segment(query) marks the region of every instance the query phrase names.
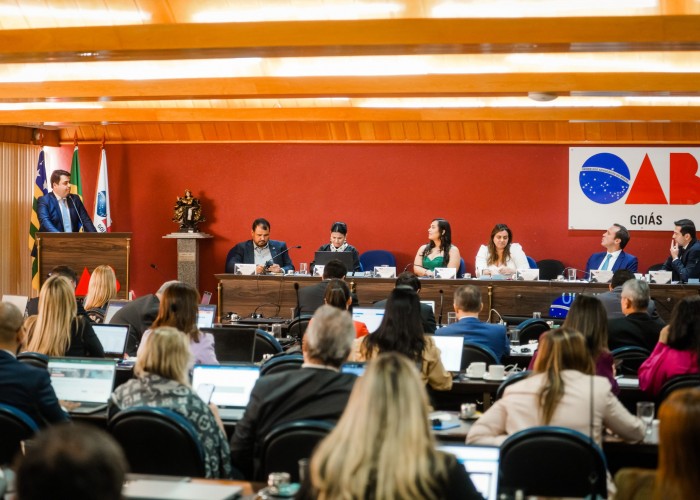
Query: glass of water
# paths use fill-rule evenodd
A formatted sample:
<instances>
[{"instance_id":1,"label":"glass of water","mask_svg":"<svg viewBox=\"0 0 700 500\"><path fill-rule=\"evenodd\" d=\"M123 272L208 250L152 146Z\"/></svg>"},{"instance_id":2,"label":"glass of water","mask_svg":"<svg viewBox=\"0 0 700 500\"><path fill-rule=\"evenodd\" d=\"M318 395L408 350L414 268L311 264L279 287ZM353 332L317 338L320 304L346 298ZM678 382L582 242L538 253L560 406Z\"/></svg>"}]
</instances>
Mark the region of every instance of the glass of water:
<instances>
[{"instance_id":1,"label":"glass of water","mask_svg":"<svg viewBox=\"0 0 700 500\"><path fill-rule=\"evenodd\" d=\"M637 416L644 422L645 426L645 436L649 436L651 432L651 426L654 418L655 410L655 406L653 402L637 402Z\"/></svg>"}]
</instances>

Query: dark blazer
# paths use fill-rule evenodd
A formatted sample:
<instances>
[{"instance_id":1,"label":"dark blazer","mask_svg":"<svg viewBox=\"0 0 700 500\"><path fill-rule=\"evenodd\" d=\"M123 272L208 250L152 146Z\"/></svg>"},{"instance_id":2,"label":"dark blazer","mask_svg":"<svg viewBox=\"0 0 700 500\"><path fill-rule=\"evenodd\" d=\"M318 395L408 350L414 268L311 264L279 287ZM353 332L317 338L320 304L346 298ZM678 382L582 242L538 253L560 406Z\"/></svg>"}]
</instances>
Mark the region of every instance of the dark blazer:
<instances>
[{"instance_id":1,"label":"dark blazer","mask_svg":"<svg viewBox=\"0 0 700 500\"><path fill-rule=\"evenodd\" d=\"M225 269L227 273L234 273L235 269L235 264L240 263L251 264L255 264L254 249L252 240L247 240L236 245L228 252ZM285 242L273 240L269 240L268 243L273 262L286 271L294 270L294 266L292 262Z\"/></svg>"},{"instance_id":2,"label":"dark blazer","mask_svg":"<svg viewBox=\"0 0 700 500\"><path fill-rule=\"evenodd\" d=\"M51 192L46 195L40 197L37 201L37 213L40 224L39 231L46 232L64 232L63 220L60 209L57 197ZM97 232L80 198L77 195L69 194L67 204L71 220L73 232L78 232L81 227L87 232Z\"/></svg>"},{"instance_id":3,"label":"dark blazer","mask_svg":"<svg viewBox=\"0 0 700 500\"><path fill-rule=\"evenodd\" d=\"M687 282L689 278L700 278L700 240L695 239L689 244L687 249L680 251L678 259L674 260L669 256L663 266L662 270L672 271L672 280L675 281Z\"/></svg>"},{"instance_id":4,"label":"dark blazer","mask_svg":"<svg viewBox=\"0 0 700 500\"><path fill-rule=\"evenodd\" d=\"M353 269L348 271L358 272L362 270L360 263L359 255L359 251L353 246L348 244L344 251L345 252L352 253L353 263ZM316 251L322 252L326 252L331 251L331 244L329 243L322 246ZM313 268L314 262L309 265Z\"/></svg>"},{"instance_id":5,"label":"dark blazer","mask_svg":"<svg viewBox=\"0 0 700 500\"><path fill-rule=\"evenodd\" d=\"M421 317L424 333L433 334L436 330L436 321L431 305L420 303L420 309ZM381 307L385 307L387 300L385 299L374 303L374 306Z\"/></svg>"},{"instance_id":6,"label":"dark blazer","mask_svg":"<svg viewBox=\"0 0 700 500\"><path fill-rule=\"evenodd\" d=\"M601 293L595 296L603 303L606 310L607 316L609 320L612 319L624 318L621 307L621 297L622 285L621 285L608 292ZM660 318L656 309L654 300L649 300L647 312L655 320Z\"/></svg>"},{"instance_id":7,"label":"dark blazer","mask_svg":"<svg viewBox=\"0 0 700 500\"><path fill-rule=\"evenodd\" d=\"M130 326L129 338L127 346L127 351L130 356L135 356L139 344L144 332L149 328L157 316L159 310L160 302L157 296L153 294L149 294L138 298L130 302L116 312L109 322L112 324L125 324Z\"/></svg>"},{"instance_id":8,"label":"dark blazer","mask_svg":"<svg viewBox=\"0 0 700 500\"><path fill-rule=\"evenodd\" d=\"M70 343L64 356L71 357L83 357L104 358L105 354L102 345L94 332L91 322L86 316L78 316L71 324L71 336Z\"/></svg>"},{"instance_id":9,"label":"dark blazer","mask_svg":"<svg viewBox=\"0 0 700 500\"><path fill-rule=\"evenodd\" d=\"M238 422L230 443L232 463L249 479L253 478L255 464L259 463L262 440L276 425L302 419L310 419L337 422L344 409L357 376L324 369L306 368L282 373L266 375L258 379L252 391L250 399L243 418Z\"/></svg>"},{"instance_id":10,"label":"dark blazer","mask_svg":"<svg viewBox=\"0 0 700 500\"><path fill-rule=\"evenodd\" d=\"M50 423L56 423L69 420L68 415L62 411L50 381L50 377L47 370L39 368L20 362L8 352L0 350L0 402L13 406L24 412L34 420L40 426Z\"/></svg>"},{"instance_id":11,"label":"dark blazer","mask_svg":"<svg viewBox=\"0 0 700 500\"><path fill-rule=\"evenodd\" d=\"M648 314L643 312L641 313L632 313L623 318L613 319L608 321L608 345L610 350L626 346L637 346L642 347L652 352L657 344L660 332L665 325L662 319L654 319Z\"/></svg>"},{"instance_id":12,"label":"dark blazer","mask_svg":"<svg viewBox=\"0 0 700 500\"><path fill-rule=\"evenodd\" d=\"M464 341L478 344L491 350L499 361L502 359L503 355L509 353L510 347L510 341L506 333L506 327L503 325L483 322L476 318L470 317L466 317L453 324L438 329L434 335L449 336L463 335Z\"/></svg>"},{"instance_id":13,"label":"dark blazer","mask_svg":"<svg viewBox=\"0 0 700 500\"><path fill-rule=\"evenodd\" d=\"M310 315L314 314L317 308L324 304L325 293L329 280L322 280L322 281L313 285L302 287L299 290L299 306L296 312L296 316L303 315ZM359 301L356 294L352 293L352 306L358 305Z\"/></svg>"},{"instance_id":14,"label":"dark blazer","mask_svg":"<svg viewBox=\"0 0 700 500\"><path fill-rule=\"evenodd\" d=\"M622 250L615 262L613 266L610 270L614 272L620 269L627 269L634 273L638 271L638 261L637 257L627 253ZM590 278L590 271L598 269L606 256L607 252L598 252L591 255L587 262L585 270Z\"/></svg>"}]
</instances>

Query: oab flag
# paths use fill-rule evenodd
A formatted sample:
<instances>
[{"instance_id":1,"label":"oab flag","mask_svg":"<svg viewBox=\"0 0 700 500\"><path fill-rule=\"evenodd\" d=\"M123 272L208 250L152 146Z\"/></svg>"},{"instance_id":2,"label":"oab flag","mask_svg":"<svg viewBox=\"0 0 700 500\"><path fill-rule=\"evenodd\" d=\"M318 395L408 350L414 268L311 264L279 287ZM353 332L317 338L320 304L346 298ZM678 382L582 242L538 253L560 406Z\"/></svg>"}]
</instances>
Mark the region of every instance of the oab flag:
<instances>
[{"instance_id":1,"label":"oab flag","mask_svg":"<svg viewBox=\"0 0 700 500\"><path fill-rule=\"evenodd\" d=\"M39 230L40 225L37 212L37 201L39 197L48 194L48 186L45 163L45 154L42 147L39 156L37 170L33 192L33 199L29 233L29 248L31 249L32 271L32 285L34 289L39 290L39 274L36 245L36 234Z\"/></svg>"},{"instance_id":2,"label":"oab flag","mask_svg":"<svg viewBox=\"0 0 700 500\"><path fill-rule=\"evenodd\" d=\"M104 147L101 150L101 159L97 181L97 185L94 210L93 218L94 224L98 232L110 232L112 221L110 215L110 207L106 153Z\"/></svg>"}]
</instances>

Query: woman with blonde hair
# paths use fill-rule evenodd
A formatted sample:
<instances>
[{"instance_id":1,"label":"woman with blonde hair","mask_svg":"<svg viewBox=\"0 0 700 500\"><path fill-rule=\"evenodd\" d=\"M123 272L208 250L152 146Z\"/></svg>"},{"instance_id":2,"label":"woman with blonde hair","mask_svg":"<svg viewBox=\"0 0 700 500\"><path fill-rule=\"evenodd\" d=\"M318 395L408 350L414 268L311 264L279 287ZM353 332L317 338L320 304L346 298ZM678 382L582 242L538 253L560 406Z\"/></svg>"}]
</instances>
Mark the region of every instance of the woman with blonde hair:
<instances>
[{"instance_id":1,"label":"woman with blonde hair","mask_svg":"<svg viewBox=\"0 0 700 500\"><path fill-rule=\"evenodd\" d=\"M103 323L107 305L110 300L116 297L117 293L117 287L116 276L113 269L107 265L100 265L94 269L89 281L88 292L84 301L84 307L89 318L95 323Z\"/></svg>"},{"instance_id":2,"label":"woman with blonde hair","mask_svg":"<svg viewBox=\"0 0 700 500\"><path fill-rule=\"evenodd\" d=\"M27 350L53 356L104 357L104 351L89 322L86 317L77 315L77 306L73 287L67 278L57 275L47 279L40 291L39 299L38 314L28 335Z\"/></svg>"},{"instance_id":3,"label":"woman with blonde hair","mask_svg":"<svg viewBox=\"0 0 700 500\"><path fill-rule=\"evenodd\" d=\"M214 350L214 338L212 334L200 332L197 325L199 294L195 288L188 284L180 282L175 282L167 287L163 292L160 302L158 315L154 321L150 329L145 331L136 355L140 357L147 339L153 329L163 326L172 326L187 335L194 364L219 364Z\"/></svg>"},{"instance_id":4,"label":"woman with blonde hair","mask_svg":"<svg viewBox=\"0 0 700 500\"><path fill-rule=\"evenodd\" d=\"M335 499L339 498L352 499L481 499L464 469L453 456L437 451L430 426L427 395L414 364L405 357L396 353L386 353L379 356L369 364L365 374L357 380L345 410L333 431L319 445L311 459L309 472L310 482L301 498Z\"/></svg>"},{"instance_id":5,"label":"woman with blonde hair","mask_svg":"<svg viewBox=\"0 0 700 500\"><path fill-rule=\"evenodd\" d=\"M191 357L186 336L174 327L159 327L152 330L149 336L144 341L134 369L135 378L118 387L111 396L109 412L110 417L122 409L137 406L147 406L168 408L180 414L189 420L198 431L205 454L205 474L207 478L230 478L232 474L229 445L215 405L207 405L190 387L188 379L188 369Z\"/></svg>"}]
</instances>

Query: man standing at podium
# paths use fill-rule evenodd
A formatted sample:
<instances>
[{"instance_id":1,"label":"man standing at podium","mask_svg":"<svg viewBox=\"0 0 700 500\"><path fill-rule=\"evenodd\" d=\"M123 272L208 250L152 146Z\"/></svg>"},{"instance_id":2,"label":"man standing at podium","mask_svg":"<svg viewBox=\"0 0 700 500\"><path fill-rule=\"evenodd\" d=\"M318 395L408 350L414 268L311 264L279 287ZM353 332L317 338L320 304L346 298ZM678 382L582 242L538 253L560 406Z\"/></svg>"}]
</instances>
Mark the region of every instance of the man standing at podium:
<instances>
[{"instance_id":1,"label":"man standing at podium","mask_svg":"<svg viewBox=\"0 0 700 500\"><path fill-rule=\"evenodd\" d=\"M81 228L86 232L97 232L79 196L70 194L70 173L64 170L55 170L50 177L52 192L40 197L37 201L37 212L40 225L39 231L46 232L79 232Z\"/></svg>"}]
</instances>

